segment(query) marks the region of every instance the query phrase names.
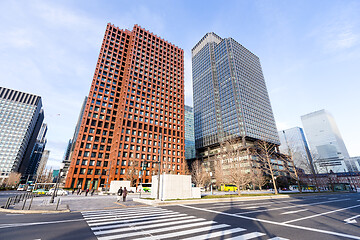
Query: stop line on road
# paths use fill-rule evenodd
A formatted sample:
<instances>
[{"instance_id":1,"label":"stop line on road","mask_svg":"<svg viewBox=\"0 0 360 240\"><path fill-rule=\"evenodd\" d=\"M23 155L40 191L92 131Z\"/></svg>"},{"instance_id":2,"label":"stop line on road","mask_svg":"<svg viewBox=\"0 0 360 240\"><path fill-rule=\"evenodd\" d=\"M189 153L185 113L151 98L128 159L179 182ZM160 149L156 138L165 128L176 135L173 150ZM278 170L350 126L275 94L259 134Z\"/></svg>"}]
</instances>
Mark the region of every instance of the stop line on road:
<instances>
[{"instance_id":1,"label":"stop line on road","mask_svg":"<svg viewBox=\"0 0 360 240\"><path fill-rule=\"evenodd\" d=\"M86 212L81 212L84 218L97 238L100 240L121 239L140 239L144 240L153 239L165 239L178 238L194 240L209 239L220 237L224 239L242 240L258 238L268 239L265 233L257 232L249 232L247 229L219 223L215 221L205 219L165 209L153 207L145 207L141 208L134 208L107 210ZM287 240L287 239L279 237L274 237L270 240Z\"/></svg>"}]
</instances>

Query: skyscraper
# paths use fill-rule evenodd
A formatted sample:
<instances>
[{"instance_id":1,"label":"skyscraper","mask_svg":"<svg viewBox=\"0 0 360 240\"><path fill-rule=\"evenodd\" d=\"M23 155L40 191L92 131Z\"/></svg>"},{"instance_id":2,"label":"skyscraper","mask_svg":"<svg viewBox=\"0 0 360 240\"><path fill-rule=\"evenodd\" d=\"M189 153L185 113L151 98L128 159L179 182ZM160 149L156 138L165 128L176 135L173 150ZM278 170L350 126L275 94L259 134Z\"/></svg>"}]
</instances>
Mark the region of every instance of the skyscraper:
<instances>
[{"instance_id":1,"label":"skyscraper","mask_svg":"<svg viewBox=\"0 0 360 240\"><path fill-rule=\"evenodd\" d=\"M232 38L221 38L214 33L207 33L195 46L192 50L192 67L194 102L195 140L197 150L201 151L206 148L214 146L229 138L237 137L252 141L261 140L278 145L280 144L273 114L261 67L259 58Z\"/></svg>"},{"instance_id":2,"label":"skyscraper","mask_svg":"<svg viewBox=\"0 0 360 240\"><path fill-rule=\"evenodd\" d=\"M32 152L44 118L42 107L41 97L35 95L1 87L0 88L0 181L6 178L10 172L19 172L24 174L29 166L30 158Z\"/></svg>"},{"instance_id":3,"label":"skyscraper","mask_svg":"<svg viewBox=\"0 0 360 240\"><path fill-rule=\"evenodd\" d=\"M340 132L332 115L328 112L324 110L320 110L301 116L302 122L308 142L310 146L315 164L319 173L323 173L328 172L331 170L334 172L343 172L349 170L351 170L351 166L348 162L350 157L347 151L346 147L342 138Z\"/></svg>"},{"instance_id":4,"label":"skyscraper","mask_svg":"<svg viewBox=\"0 0 360 240\"><path fill-rule=\"evenodd\" d=\"M101 186L108 187L111 180L129 180L134 184L151 181L151 176L157 172L159 159L163 171L179 174L183 172L184 156L184 73L183 50L135 24L133 31L120 29L108 23L105 33L89 94L66 181L65 187L97 188Z\"/></svg>"},{"instance_id":5,"label":"skyscraper","mask_svg":"<svg viewBox=\"0 0 360 240\"><path fill-rule=\"evenodd\" d=\"M280 146L280 150L283 154L292 155L294 162L296 167L304 170L308 174L312 174L311 166L312 162L312 158L310 152L303 130L299 127L295 127L286 130L278 131L279 135L281 144Z\"/></svg>"},{"instance_id":6,"label":"skyscraper","mask_svg":"<svg viewBox=\"0 0 360 240\"><path fill-rule=\"evenodd\" d=\"M29 179L27 180L32 180L36 179L36 175L42 156L43 153L45 149L47 141L46 137L47 129L47 124L43 123L37 136L35 144L31 153L29 162L28 166L25 171L24 176L24 178Z\"/></svg>"},{"instance_id":7,"label":"skyscraper","mask_svg":"<svg viewBox=\"0 0 360 240\"><path fill-rule=\"evenodd\" d=\"M72 139L69 140L67 147L65 151L62 163L64 164L62 171L63 175L62 175L60 183L63 184L65 178L66 178L71 162L72 155L74 151L75 147L75 144L77 140L77 138L79 134L80 129L82 120L83 118L86 105L87 101L87 97L85 97L81 108L79 116L77 122Z\"/></svg>"},{"instance_id":8,"label":"skyscraper","mask_svg":"<svg viewBox=\"0 0 360 240\"><path fill-rule=\"evenodd\" d=\"M196 156L195 142L194 133L194 117L193 108L189 106L185 105L185 159L194 159Z\"/></svg>"}]
</instances>

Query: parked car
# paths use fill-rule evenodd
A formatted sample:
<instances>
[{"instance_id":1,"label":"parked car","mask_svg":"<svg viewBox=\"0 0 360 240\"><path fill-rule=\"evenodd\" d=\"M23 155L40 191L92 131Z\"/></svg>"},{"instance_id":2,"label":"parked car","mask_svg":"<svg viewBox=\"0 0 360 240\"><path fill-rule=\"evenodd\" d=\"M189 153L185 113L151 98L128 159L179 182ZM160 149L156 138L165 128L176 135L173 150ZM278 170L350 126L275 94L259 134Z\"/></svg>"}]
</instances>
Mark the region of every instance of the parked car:
<instances>
[{"instance_id":1,"label":"parked car","mask_svg":"<svg viewBox=\"0 0 360 240\"><path fill-rule=\"evenodd\" d=\"M57 189L57 195L64 196L68 195L69 193L69 192L63 189ZM51 195L53 194L55 189L54 188L50 189L47 193L47 195Z\"/></svg>"},{"instance_id":2,"label":"parked car","mask_svg":"<svg viewBox=\"0 0 360 240\"><path fill-rule=\"evenodd\" d=\"M44 195L49 191L43 188L42 189L38 189L33 191L33 193L41 195Z\"/></svg>"},{"instance_id":3,"label":"parked car","mask_svg":"<svg viewBox=\"0 0 360 240\"><path fill-rule=\"evenodd\" d=\"M34 190L34 186L30 185L31 186L28 186L27 190L28 192L32 192Z\"/></svg>"},{"instance_id":4,"label":"parked car","mask_svg":"<svg viewBox=\"0 0 360 240\"><path fill-rule=\"evenodd\" d=\"M20 184L17 189L17 191L25 191L26 189L26 185L24 184Z\"/></svg>"}]
</instances>

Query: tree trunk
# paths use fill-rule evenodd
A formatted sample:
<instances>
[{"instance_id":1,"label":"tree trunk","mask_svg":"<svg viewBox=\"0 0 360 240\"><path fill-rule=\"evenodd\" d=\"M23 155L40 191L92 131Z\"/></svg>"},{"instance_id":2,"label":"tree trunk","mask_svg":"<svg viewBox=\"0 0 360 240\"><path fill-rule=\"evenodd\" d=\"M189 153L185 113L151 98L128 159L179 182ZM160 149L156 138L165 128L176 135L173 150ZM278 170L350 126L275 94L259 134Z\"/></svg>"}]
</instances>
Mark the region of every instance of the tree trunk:
<instances>
[{"instance_id":1,"label":"tree trunk","mask_svg":"<svg viewBox=\"0 0 360 240\"><path fill-rule=\"evenodd\" d=\"M275 193L276 194L278 194L278 190L276 185L276 181L272 173L272 180Z\"/></svg>"}]
</instances>

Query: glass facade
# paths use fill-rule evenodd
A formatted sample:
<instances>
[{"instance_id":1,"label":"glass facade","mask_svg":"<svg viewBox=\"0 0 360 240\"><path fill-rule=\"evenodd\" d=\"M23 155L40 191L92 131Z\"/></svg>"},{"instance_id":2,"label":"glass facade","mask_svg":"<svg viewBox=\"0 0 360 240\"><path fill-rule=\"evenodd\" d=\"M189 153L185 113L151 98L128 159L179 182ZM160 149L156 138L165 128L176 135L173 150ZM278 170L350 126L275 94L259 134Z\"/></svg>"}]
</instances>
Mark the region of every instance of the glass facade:
<instances>
[{"instance_id":1,"label":"glass facade","mask_svg":"<svg viewBox=\"0 0 360 240\"><path fill-rule=\"evenodd\" d=\"M235 137L245 137L257 140L262 140L279 145L280 143L262 71L259 58L233 39L229 38L223 39L213 33L207 33L192 50L192 59L194 106L195 138L196 149L199 149L214 145L228 138Z\"/></svg>"},{"instance_id":2,"label":"glass facade","mask_svg":"<svg viewBox=\"0 0 360 240\"><path fill-rule=\"evenodd\" d=\"M196 157L195 143L194 130L194 117L193 108L189 106L185 105L185 159L192 159Z\"/></svg>"},{"instance_id":3,"label":"glass facade","mask_svg":"<svg viewBox=\"0 0 360 240\"><path fill-rule=\"evenodd\" d=\"M29 144L33 137L35 142L37 134L35 132L39 117L42 113L42 109L41 97L1 87L0 88L0 181L8 176L10 172L18 172L20 167L27 152L29 152ZM30 151L30 153L34 147L32 145Z\"/></svg>"},{"instance_id":4,"label":"glass facade","mask_svg":"<svg viewBox=\"0 0 360 240\"><path fill-rule=\"evenodd\" d=\"M348 163L350 157L347 150L339 130L333 117L330 113L324 110L320 110L301 116L302 123L304 128L307 139L309 143L317 170L321 173L325 173L331 170L336 173L337 172L342 172L352 169L351 164Z\"/></svg>"},{"instance_id":5,"label":"glass facade","mask_svg":"<svg viewBox=\"0 0 360 240\"><path fill-rule=\"evenodd\" d=\"M294 162L296 167L304 170L306 174L311 174L310 164L312 161L311 155L308 146L303 130L299 127L295 127L290 129L279 131L280 143L281 141L280 149L281 153L289 155L292 154Z\"/></svg>"}]
</instances>

